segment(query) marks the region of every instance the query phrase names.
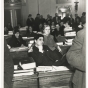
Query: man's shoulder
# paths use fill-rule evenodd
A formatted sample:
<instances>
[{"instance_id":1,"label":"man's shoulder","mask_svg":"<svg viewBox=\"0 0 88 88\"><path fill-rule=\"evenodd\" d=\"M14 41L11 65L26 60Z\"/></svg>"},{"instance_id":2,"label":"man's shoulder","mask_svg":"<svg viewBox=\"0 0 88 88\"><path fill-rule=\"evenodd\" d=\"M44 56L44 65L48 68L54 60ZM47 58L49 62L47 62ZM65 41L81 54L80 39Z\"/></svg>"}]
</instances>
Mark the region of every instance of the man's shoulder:
<instances>
[{"instance_id":1,"label":"man's shoulder","mask_svg":"<svg viewBox=\"0 0 88 88\"><path fill-rule=\"evenodd\" d=\"M82 36L83 34L83 37L85 33L85 29L81 29L83 30L78 31L77 35L81 35Z\"/></svg>"}]
</instances>

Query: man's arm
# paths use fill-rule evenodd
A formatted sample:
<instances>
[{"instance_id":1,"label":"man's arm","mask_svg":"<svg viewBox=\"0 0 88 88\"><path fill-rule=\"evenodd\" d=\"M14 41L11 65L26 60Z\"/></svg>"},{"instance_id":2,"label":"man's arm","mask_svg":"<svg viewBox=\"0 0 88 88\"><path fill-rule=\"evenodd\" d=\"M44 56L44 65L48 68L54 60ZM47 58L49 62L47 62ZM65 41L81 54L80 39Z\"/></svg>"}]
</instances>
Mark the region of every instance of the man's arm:
<instances>
[{"instance_id":1,"label":"man's arm","mask_svg":"<svg viewBox=\"0 0 88 88\"><path fill-rule=\"evenodd\" d=\"M85 40L84 42L85 37L84 39L85 34L83 30L86 30L84 28L82 31L78 32L77 35L74 40L73 44L67 53L66 58L67 56L68 63L75 67L76 68L82 71L85 71L85 56L82 52L83 46L84 48L84 44ZM85 50L84 51L85 53Z\"/></svg>"}]
</instances>

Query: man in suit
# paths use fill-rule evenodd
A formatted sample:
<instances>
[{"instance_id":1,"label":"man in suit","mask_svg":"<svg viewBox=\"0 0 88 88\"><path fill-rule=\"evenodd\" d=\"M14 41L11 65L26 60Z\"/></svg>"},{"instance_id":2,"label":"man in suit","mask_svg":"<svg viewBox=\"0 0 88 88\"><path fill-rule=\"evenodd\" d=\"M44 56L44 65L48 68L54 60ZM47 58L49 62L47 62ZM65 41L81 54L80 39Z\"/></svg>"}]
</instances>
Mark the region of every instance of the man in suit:
<instances>
[{"instance_id":1,"label":"man in suit","mask_svg":"<svg viewBox=\"0 0 88 88\"><path fill-rule=\"evenodd\" d=\"M26 22L27 26L29 27L30 26L34 27L34 18L33 20L31 13L30 15L29 13L28 18Z\"/></svg>"},{"instance_id":2,"label":"man in suit","mask_svg":"<svg viewBox=\"0 0 88 88\"><path fill-rule=\"evenodd\" d=\"M62 57L63 56L59 54L59 55L55 52L49 49L50 48L46 45L43 45L44 41L44 36L41 34L37 34L35 38L35 42L33 47L33 44L30 48L29 46L28 55L32 57L36 63L37 66L53 66L51 65L60 66L65 65L66 61L66 59L65 58L61 59Z\"/></svg>"},{"instance_id":3,"label":"man in suit","mask_svg":"<svg viewBox=\"0 0 88 88\"><path fill-rule=\"evenodd\" d=\"M86 56L85 55L86 52L85 51L86 47L85 42L86 44L85 39L86 41L85 37L86 33L85 35L86 31L85 33L86 29L85 31L86 28L84 26L84 29L78 32L76 37L75 38L73 42L73 44L67 53L67 55L66 55L68 63L72 65L75 69L75 72L72 80L73 84L73 88L85 88L85 80L86 68L85 65L86 67L85 63L86 65L85 60Z\"/></svg>"},{"instance_id":4,"label":"man in suit","mask_svg":"<svg viewBox=\"0 0 88 88\"><path fill-rule=\"evenodd\" d=\"M60 15L59 17L57 13L55 13L55 18L54 16L53 20L55 24L56 26L56 24L60 24L61 19Z\"/></svg>"},{"instance_id":5,"label":"man in suit","mask_svg":"<svg viewBox=\"0 0 88 88\"><path fill-rule=\"evenodd\" d=\"M4 88L12 88L11 85L12 80L13 76L14 67L12 58L8 49L7 44L5 38L4 41Z\"/></svg>"}]
</instances>

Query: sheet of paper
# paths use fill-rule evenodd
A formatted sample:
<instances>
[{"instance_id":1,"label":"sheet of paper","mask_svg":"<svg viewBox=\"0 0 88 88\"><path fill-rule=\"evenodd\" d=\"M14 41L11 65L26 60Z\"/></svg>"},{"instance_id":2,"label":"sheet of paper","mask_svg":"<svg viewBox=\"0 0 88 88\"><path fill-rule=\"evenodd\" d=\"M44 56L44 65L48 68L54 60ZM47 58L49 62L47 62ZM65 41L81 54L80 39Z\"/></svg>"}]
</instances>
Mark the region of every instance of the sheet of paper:
<instances>
[{"instance_id":1,"label":"sheet of paper","mask_svg":"<svg viewBox=\"0 0 88 88\"><path fill-rule=\"evenodd\" d=\"M24 72L26 73L21 73L13 74L14 77L17 76L29 75L33 75L35 73L33 72L26 72L28 73Z\"/></svg>"},{"instance_id":2,"label":"sheet of paper","mask_svg":"<svg viewBox=\"0 0 88 88\"><path fill-rule=\"evenodd\" d=\"M65 71L70 70L65 66L52 66L52 71Z\"/></svg>"},{"instance_id":3,"label":"sheet of paper","mask_svg":"<svg viewBox=\"0 0 88 88\"><path fill-rule=\"evenodd\" d=\"M18 73L29 72L33 72L35 70L33 69L29 69L27 70L18 70L14 71L14 73Z\"/></svg>"},{"instance_id":4,"label":"sheet of paper","mask_svg":"<svg viewBox=\"0 0 88 88\"><path fill-rule=\"evenodd\" d=\"M52 71L52 66L38 66L36 69L36 71Z\"/></svg>"},{"instance_id":5,"label":"sheet of paper","mask_svg":"<svg viewBox=\"0 0 88 88\"><path fill-rule=\"evenodd\" d=\"M23 64L20 66L24 69L27 69L36 68L36 63L34 62L32 63Z\"/></svg>"}]
</instances>

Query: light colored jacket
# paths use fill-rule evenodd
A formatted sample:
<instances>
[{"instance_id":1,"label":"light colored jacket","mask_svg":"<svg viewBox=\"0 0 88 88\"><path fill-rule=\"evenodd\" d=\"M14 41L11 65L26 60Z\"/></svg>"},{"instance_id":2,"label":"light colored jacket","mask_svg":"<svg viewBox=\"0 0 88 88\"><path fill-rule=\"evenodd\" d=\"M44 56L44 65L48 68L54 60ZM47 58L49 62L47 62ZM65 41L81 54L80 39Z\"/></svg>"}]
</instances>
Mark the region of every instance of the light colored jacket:
<instances>
[{"instance_id":1,"label":"light colored jacket","mask_svg":"<svg viewBox=\"0 0 88 88\"><path fill-rule=\"evenodd\" d=\"M86 55L86 49L85 51L86 47L86 40L85 42L86 38L85 37L86 33L84 28L83 30L82 30L78 32L76 37L75 38L73 42L73 44L67 53L67 55L66 55L68 63L71 64L75 69L76 67L76 70L74 74L72 82L74 83L72 84L76 86L73 88L85 88L86 83L85 85L85 80L86 66L85 60L86 61L85 59L86 57L85 53Z\"/></svg>"}]
</instances>

